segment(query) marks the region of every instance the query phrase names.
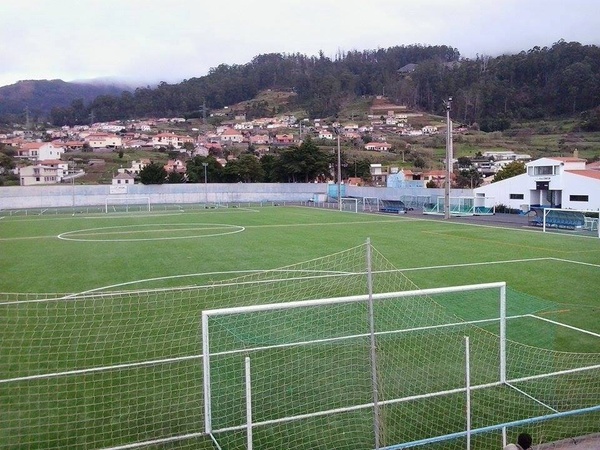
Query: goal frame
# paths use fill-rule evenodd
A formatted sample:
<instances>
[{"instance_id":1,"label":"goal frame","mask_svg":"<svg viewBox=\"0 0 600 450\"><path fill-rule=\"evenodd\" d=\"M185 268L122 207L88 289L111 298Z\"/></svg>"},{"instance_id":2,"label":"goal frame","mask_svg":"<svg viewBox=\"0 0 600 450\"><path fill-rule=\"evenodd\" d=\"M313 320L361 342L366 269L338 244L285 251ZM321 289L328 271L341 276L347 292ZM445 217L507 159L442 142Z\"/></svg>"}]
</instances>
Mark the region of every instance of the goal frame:
<instances>
[{"instance_id":1,"label":"goal frame","mask_svg":"<svg viewBox=\"0 0 600 450\"><path fill-rule=\"evenodd\" d=\"M104 212L109 214L109 207L114 206L125 206L125 211L129 213L129 207L135 205L143 205L145 210L149 212L151 211L151 202L149 196L111 196L111 197L105 197Z\"/></svg>"},{"instance_id":2,"label":"goal frame","mask_svg":"<svg viewBox=\"0 0 600 450\"><path fill-rule=\"evenodd\" d=\"M295 301L283 303L263 304L249 306L204 310L201 315L203 366L203 376L205 433L212 436L214 432L220 432L213 429L212 420L211 363L210 328L210 319L215 317L231 315L294 309L367 302L371 305L374 300L399 299L415 296L425 296L441 294L482 290L498 290L499 308L499 336L499 349L498 384L506 384L506 282L501 282L488 283L403 291L374 294L368 294L313 300ZM240 429L250 429L251 424L245 424ZM369 407L377 409L377 403L372 403ZM292 419L283 417L280 422L285 422ZM277 419L270 423L278 423ZM435 396L436 392L430 395Z\"/></svg>"},{"instance_id":3,"label":"goal frame","mask_svg":"<svg viewBox=\"0 0 600 450\"><path fill-rule=\"evenodd\" d=\"M362 200L362 210L364 211L373 212L373 211L377 212L379 211L379 207L380 201L379 197L363 197Z\"/></svg>"},{"instance_id":4,"label":"goal frame","mask_svg":"<svg viewBox=\"0 0 600 450\"><path fill-rule=\"evenodd\" d=\"M351 212L358 213L358 199L353 197L341 197L341 202L340 207L342 211L347 211ZM350 210L345 208L344 205L350 205Z\"/></svg>"}]
</instances>

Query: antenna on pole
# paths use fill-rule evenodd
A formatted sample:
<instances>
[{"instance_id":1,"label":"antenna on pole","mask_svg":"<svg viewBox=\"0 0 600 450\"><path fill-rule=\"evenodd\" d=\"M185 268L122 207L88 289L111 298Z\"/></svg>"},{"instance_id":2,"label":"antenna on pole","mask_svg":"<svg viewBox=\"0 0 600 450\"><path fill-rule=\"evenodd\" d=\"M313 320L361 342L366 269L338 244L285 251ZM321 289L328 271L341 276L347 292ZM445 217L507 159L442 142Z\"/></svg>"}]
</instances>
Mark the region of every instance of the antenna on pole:
<instances>
[{"instance_id":1,"label":"antenna on pole","mask_svg":"<svg viewBox=\"0 0 600 450\"><path fill-rule=\"evenodd\" d=\"M207 101L203 100L203 103L201 107L200 108L202 112L202 120L203 124L206 124L206 102Z\"/></svg>"},{"instance_id":2,"label":"antenna on pole","mask_svg":"<svg viewBox=\"0 0 600 450\"><path fill-rule=\"evenodd\" d=\"M452 97L450 97L444 103L446 110L447 131L446 138L446 171L445 190L444 213L445 220L451 218L450 203L450 194L452 170L453 153L452 144L452 124L450 116Z\"/></svg>"}]
</instances>

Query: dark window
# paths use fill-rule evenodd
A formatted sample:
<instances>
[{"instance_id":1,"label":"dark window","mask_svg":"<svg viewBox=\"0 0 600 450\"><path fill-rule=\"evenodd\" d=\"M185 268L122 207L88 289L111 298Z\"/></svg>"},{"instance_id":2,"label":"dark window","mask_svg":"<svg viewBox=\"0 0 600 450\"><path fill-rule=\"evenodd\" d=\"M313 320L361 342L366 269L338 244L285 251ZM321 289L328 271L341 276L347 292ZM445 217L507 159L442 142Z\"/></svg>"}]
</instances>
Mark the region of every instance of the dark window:
<instances>
[{"instance_id":1,"label":"dark window","mask_svg":"<svg viewBox=\"0 0 600 450\"><path fill-rule=\"evenodd\" d=\"M588 195L570 195L570 201L579 202L588 202Z\"/></svg>"},{"instance_id":2,"label":"dark window","mask_svg":"<svg viewBox=\"0 0 600 450\"><path fill-rule=\"evenodd\" d=\"M524 194L510 194L510 199L520 199L520 200L524 199Z\"/></svg>"}]
</instances>

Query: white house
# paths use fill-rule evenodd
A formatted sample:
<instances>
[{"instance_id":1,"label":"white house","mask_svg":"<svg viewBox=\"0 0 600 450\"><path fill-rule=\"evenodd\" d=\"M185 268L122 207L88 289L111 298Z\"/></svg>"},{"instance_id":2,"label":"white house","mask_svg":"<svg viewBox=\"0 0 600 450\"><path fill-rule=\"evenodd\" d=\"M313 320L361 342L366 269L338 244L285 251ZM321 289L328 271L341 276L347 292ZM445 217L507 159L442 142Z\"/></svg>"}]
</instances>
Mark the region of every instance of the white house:
<instances>
[{"instance_id":1,"label":"white house","mask_svg":"<svg viewBox=\"0 0 600 450\"><path fill-rule=\"evenodd\" d=\"M323 129L319 131L319 136L318 134L319 139L324 139L333 140L335 137L333 132L325 129Z\"/></svg>"},{"instance_id":2,"label":"white house","mask_svg":"<svg viewBox=\"0 0 600 450\"><path fill-rule=\"evenodd\" d=\"M35 160L44 160L59 159L65 150L63 146L58 146L51 142L28 142L21 145L21 146L17 151L16 157L19 158Z\"/></svg>"},{"instance_id":3,"label":"white house","mask_svg":"<svg viewBox=\"0 0 600 450\"><path fill-rule=\"evenodd\" d=\"M557 207L568 209L600 210L600 171L587 169L585 160L575 157L552 157L538 159L526 164L527 173L523 174L474 189L474 196L479 197L486 197L492 199L495 205L504 205L511 208L527 210L532 206Z\"/></svg>"},{"instance_id":4,"label":"white house","mask_svg":"<svg viewBox=\"0 0 600 450\"><path fill-rule=\"evenodd\" d=\"M103 133L93 133L86 136L85 140L91 148L118 148L122 147L122 137L113 134Z\"/></svg>"},{"instance_id":5,"label":"white house","mask_svg":"<svg viewBox=\"0 0 600 450\"><path fill-rule=\"evenodd\" d=\"M372 150L376 151L385 152L390 151L392 147L392 145L386 142L370 142L365 145L365 149L368 150Z\"/></svg>"},{"instance_id":6,"label":"white house","mask_svg":"<svg viewBox=\"0 0 600 450\"><path fill-rule=\"evenodd\" d=\"M118 173L117 175L112 178L112 185L127 185L134 184L135 182L135 177L132 175L128 173Z\"/></svg>"},{"instance_id":7,"label":"white house","mask_svg":"<svg viewBox=\"0 0 600 450\"><path fill-rule=\"evenodd\" d=\"M157 148L164 146L172 146L173 148L180 149L187 143L194 144L194 139L189 136L181 136L174 133L159 133L152 137L152 145Z\"/></svg>"},{"instance_id":8,"label":"white house","mask_svg":"<svg viewBox=\"0 0 600 450\"><path fill-rule=\"evenodd\" d=\"M221 143L222 142L239 143L243 142L244 138L243 134L233 129L227 129L226 128L220 136Z\"/></svg>"},{"instance_id":9,"label":"white house","mask_svg":"<svg viewBox=\"0 0 600 450\"><path fill-rule=\"evenodd\" d=\"M143 159L139 161L135 160L131 161L131 167L129 168L121 168L117 169L118 174L124 173L133 174L131 175L137 176L143 168L151 162L149 159Z\"/></svg>"}]
</instances>

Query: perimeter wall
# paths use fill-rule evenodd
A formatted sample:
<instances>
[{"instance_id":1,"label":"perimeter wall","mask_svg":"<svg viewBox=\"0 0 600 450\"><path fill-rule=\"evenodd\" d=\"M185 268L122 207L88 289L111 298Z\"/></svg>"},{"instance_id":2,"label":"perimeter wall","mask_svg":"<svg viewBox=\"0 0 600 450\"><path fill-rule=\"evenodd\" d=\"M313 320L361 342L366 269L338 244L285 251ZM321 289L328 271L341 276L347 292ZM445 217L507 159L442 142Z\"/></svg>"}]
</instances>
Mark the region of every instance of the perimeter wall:
<instances>
[{"instance_id":1,"label":"perimeter wall","mask_svg":"<svg viewBox=\"0 0 600 450\"><path fill-rule=\"evenodd\" d=\"M264 202L304 202L328 195L328 184L322 183L213 183L205 184L194 184L132 185L124 186L102 185L72 185L68 184L35 186L18 186L0 187L0 209L51 208L104 205L107 198L130 197L149 197L151 204L225 203ZM430 201L434 203L439 196L444 196L444 189L410 188L395 188L344 186L344 195L350 197L375 197L388 200L400 200L409 196L429 197ZM472 190L452 190L452 196L472 196Z\"/></svg>"}]
</instances>

